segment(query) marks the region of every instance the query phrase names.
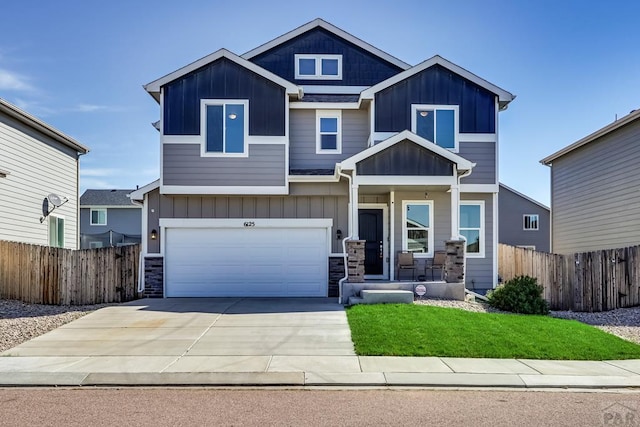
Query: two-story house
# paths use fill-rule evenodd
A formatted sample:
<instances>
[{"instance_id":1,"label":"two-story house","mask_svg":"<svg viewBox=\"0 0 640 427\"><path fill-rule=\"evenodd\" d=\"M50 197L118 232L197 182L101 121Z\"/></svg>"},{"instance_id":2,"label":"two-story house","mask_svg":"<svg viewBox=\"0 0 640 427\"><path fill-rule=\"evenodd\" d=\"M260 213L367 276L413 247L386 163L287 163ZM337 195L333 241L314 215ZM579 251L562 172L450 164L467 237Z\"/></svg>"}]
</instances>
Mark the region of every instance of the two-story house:
<instances>
[{"instance_id":1,"label":"two-story house","mask_svg":"<svg viewBox=\"0 0 640 427\"><path fill-rule=\"evenodd\" d=\"M550 208L535 200L501 183L499 190L498 210L499 214L499 243L545 252L550 252L550 241L551 237L550 228Z\"/></svg>"},{"instance_id":2,"label":"two-story house","mask_svg":"<svg viewBox=\"0 0 640 427\"><path fill-rule=\"evenodd\" d=\"M134 189L87 189L80 198L80 249L88 249L136 244L141 243L141 214L142 206L131 201L130 194Z\"/></svg>"},{"instance_id":3,"label":"two-story house","mask_svg":"<svg viewBox=\"0 0 640 427\"><path fill-rule=\"evenodd\" d=\"M340 271L345 239L365 239L365 278L394 281L397 251L412 251L421 268L450 239L466 238L466 287L482 293L497 283L498 115L515 96L437 55L413 67L319 18L240 56L222 49L144 86L160 106L160 179L133 193L131 198L143 201L143 249L146 255L147 286L163 296L332 296L339 293L329 271Z\"/></svg>"}]
</instances>

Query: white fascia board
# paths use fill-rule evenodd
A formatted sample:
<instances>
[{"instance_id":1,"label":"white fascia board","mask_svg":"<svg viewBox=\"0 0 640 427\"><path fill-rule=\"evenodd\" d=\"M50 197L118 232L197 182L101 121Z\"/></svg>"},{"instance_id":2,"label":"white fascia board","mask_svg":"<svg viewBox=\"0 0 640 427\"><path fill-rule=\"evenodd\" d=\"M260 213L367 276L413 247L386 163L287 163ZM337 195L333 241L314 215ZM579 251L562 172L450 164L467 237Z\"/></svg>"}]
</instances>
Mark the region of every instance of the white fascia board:
<instances>
[{"instance_id":1,"label":"white fascia board","mask_svg":"<svg viewBox=\"0 0 640 427\"><path fill-rule=\"evenodd\" d=\"M631 113L612 123L583 138L572 144L546 157L539 162L548 166L556 159L572 151L585 145L618 129L623 126L633 122L636 120L640 119L640 109L638 109L631 112Z\"/></svg>"},{"instance_id":2,"label":"white fascia board","mask_svg":"<svg viewBox=\"0 0 640 427\"><path fill-rule=\"evenodd\" d=\"M288 186L190 186L168 185L162 185L160 188L160 194L167 195L288 195Z\"/></svg>"},{"instance_id":3,"label":"white fascia board","mask_svg":"<svg viewBox=\"0 0 640 427\"><path fill-rule=\"evenodd\" d=\"M460 184L460 193L498 193L499 189L497 184Z\"/></svg>"},{"instance_id":4,"label":"white fascia board","mask_svg":"<svg viewBox=\"0 0 640 427\"><path fill-rule=\"evenodd\" d=\"M225 49L219 49L219 50L156 80L145 85L144 89L152 95L160 93L160 88L166 84L171 82L187 74L224 57L253 72L285 88L288 95L302 96L301 88L294 84L253 63L248 61Z\"/></svg>"},{"instance_id":5,"label":"white fascia board","mask_svg":"<svg viewBox=\"0 0 640 427\"><path fill-rule=\"evenodd\" d=\"M358 175L353 179L354 185L365 185L388 186L409 186L413 185L420 186L449 186L458 184L455 176L404 176L382 175Z\"/></svg>"},{"instance_id":6,"label":"white fascia board","mask_svg":"<svg viewBox=\"0 0 640 427\"><path fill-rule=\"evenodd\" d=\"M141 206L133 203L130 205L80 205L81 210L82 209L141 209Z\"/></svg>"},{"instance_id":7,"label":"white fascia board","mask_svg":"<svg viewBox=\"0 0 640 427\"><path fill-rule=\"evenodd\" d=\"M290 102L290 109L311 109L316 110L321 109L344 110L355 110L360 109L360 102L347 102L343 103L335 102Z\"/></svg>"},{"instance_id":8,"label":"white fascia board","mask_svg":"<svg viewBox=\"0 0 640 427\"><path fill-rule=\"evenodd\" d=\"M454 153L431 142L407 130L405 130L347 159L340 163L342 169L351 170L355 169L357 163L395 144L404 140L409 140L418 145L457 164L458 170L472 170L475 164Z\"/></svg>"},{"instance_id":9,"label":"white fascia board","mask_svg":"<svg viewBox=\"0 0 640 427\"><path fill-rule=\"evenodd\" d=\"M291 182L339 182L339 177L334 174L334 175L288 175L288 181Z\"/></svg>"},{"instance_id":10,"label":"white fascia board","mask_svg":"<svg viewBox=\"0 0 640 427\"><path fill-rule=\"evenodd\" d=\"M303 219L288 219L252 218L216 219L209 218L199 219L175 218L160 218L159 223L160 227L167 228L266 228L328 228L333 226L333 219L329 218Z\"/></svg>"},{"instance_id":11,"label":"white fascia board","mask_svg":"<svg viewBox=\"0 0 640 427\"><path fill-rule=\"evenodd\" d=\"M499 186L507 190L528 201L550 212L550 208L543 204L533 199L502 183L500 183Z\"/></svg>"},{"instance_id":12,"label":"white fascia board","mask_svg":"<svg viewBox=\"0 0 640 427\"><path fill-rule=\"evenodd\" d=\"M337 27L319 18L312 21L297 28L266 43L242 55L242 58L249 60L254 57L309 31L317 27L322 28L365 50L405 70L411 67L410 65L352 35Z\"/></svg>"},{"instance_id":13,"label":"white fascia board","mask_svg":"<svg viewBox=\"0 0 640 427\"><path fill-rule=\"evenodd\" d=\"M130 193L130 199L133 200L144 201L144 195L160 187L160 180L158 179Z\"/></svg>"},{"instance_id":14,"label":"white fascia board","mask_svg":"<svg viewBox=\"0 0 640 427\"><path fill-rule=\"evenodd\" d=\"M300 86L305 94L326 94L357 95L363 91L369 88L369 86L349 86L327 85L303 85Z\"/></svg>"},{"instance_id":15,"label":"white fascia board","mask_svg":"<svg viewBox=\"0 0 640 427\"><path fill-rule=\"evenodd\" d=\"M437 64L484 88L498 96L500 103L502 109L516 97L513 94L492 84L467 70L445 59L438 55L432 57L417 65L375 85L365 90L361 94L361 98L366 99L372 99L376 93L420 72Z\"/></svg>"}]
</instances>

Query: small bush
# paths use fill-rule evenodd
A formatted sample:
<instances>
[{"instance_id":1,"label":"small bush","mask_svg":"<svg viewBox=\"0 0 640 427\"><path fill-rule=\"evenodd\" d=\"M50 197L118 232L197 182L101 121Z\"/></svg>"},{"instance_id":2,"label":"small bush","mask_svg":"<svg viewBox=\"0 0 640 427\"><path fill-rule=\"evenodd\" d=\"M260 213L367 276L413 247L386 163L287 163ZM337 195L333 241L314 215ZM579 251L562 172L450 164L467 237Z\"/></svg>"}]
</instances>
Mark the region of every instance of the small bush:
<instances>
[{"instance_id":1,"label":"small bush","mask_svg":"<svg viewBox=\"0 0 640 427\"><path fill-rule=\"evenodd\" d=\"M524 314L531 314L546 315L549 311L549 306L547 301L542 298L543 287L537 284L537 279L527 276L519 276L496 288L495 290L488 293L488 301L490 305L501 310Z\"/></svg>"}]
</instances>

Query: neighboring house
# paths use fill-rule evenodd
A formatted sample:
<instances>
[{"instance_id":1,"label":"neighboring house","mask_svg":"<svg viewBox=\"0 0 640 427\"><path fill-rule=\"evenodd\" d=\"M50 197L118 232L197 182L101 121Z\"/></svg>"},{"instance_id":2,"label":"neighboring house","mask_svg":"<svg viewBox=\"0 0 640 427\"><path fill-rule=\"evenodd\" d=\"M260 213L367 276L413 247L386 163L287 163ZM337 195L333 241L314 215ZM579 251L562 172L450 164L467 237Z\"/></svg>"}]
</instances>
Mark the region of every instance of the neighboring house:
<instances>
[{"instance_id":1,"label":"neighboring house","mask_svg":"<svg viewBox=\"0 0 640 427\"><path fill-rule=\"evenodd\" d=\"M80 198L80 249L86 249L133 244L139 244L141 240L141 219L142 205L131 202L130 193L135 190L117 189L107 190L87 189Z\"/></svg>"},{"instance_id":2,"label":"neighboring house","mask_svg":"<svg viewBox=\"0 0 640 427\"><path fill-rule=\"evenodd\" d=\"M324 296L337 294L337 278L343 277L343 238L365 239L365 278L394 281L397 251L411 249L422 268L450 238L467 237L467 287L483 293L497 283L498 115L515 96L437 55L413 67L319 18L240 56L222 49L144 86L160 106L160 179L133 193L131 198L143 201L143 246L147 259L148 285L166 296Z\"/></svg>"},{"instance_id":3,"label":"neighboring house","mask_svg":"<svg viewBox=\"0 0 640 427\"><path fill-rule=\"evenodd\" d=\"M88 148L54 128L4 100L0 98L0 240L4 240L74 249L78 249L78 234L79 156L88 152Z\"/></svg>"},{"instance_id":4,"label":"neighboring house","mask_svg":"<svg viewBox=\"0 0 640 427\"><path fill-rule=\"evenodd\" d=\"M551 191L552 227L551 250L556 253L565 254L623 247L640 244L640 171L637 166L640 159L640 108L540 161L551 168Z\"/></svg>"},{"instance_id":5,"label":"neighboring house","mask_svg":"<svg viewBox=\"0 0 640 427\"><path fill-rule=\"evenodd\" d=\"M550 252L550 209L546 206L501 183L500 187L498 208L499 216L499 243L531 249L544 252Z\"/></svg>"}]
</instances>

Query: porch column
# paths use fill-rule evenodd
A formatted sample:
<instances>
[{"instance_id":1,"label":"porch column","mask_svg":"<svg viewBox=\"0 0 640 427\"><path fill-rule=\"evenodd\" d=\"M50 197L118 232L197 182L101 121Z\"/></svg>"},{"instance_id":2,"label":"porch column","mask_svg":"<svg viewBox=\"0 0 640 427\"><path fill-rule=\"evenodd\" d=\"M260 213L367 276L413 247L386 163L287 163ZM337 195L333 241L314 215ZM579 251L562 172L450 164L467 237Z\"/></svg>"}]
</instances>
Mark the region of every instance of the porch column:
<instances>
[{"instance_id":1,"label":"porch column","mask_svg":"<svg viewBox=\"0 0 640 427\"><path fill-rule=\"evenodd\" d=\"M353 232L352 240L359 240L359 219L358 214L359 198L358 193L359 185L354 183L351 188L351 201L352 199L351 213Z\"/></svg>"},{"instance_id":2,"label":"porch column","mask_svg":"<svg viewBox=\"0 0 640 427\"><path fill-rule=\"evenodd\" d=\"M460 234L459 231L459 208L460 204L459 185L455 184L450 186L451 202L451 216L450 214L451 222L451 240L458 240Z\"/></svg>"}]
</instances>

